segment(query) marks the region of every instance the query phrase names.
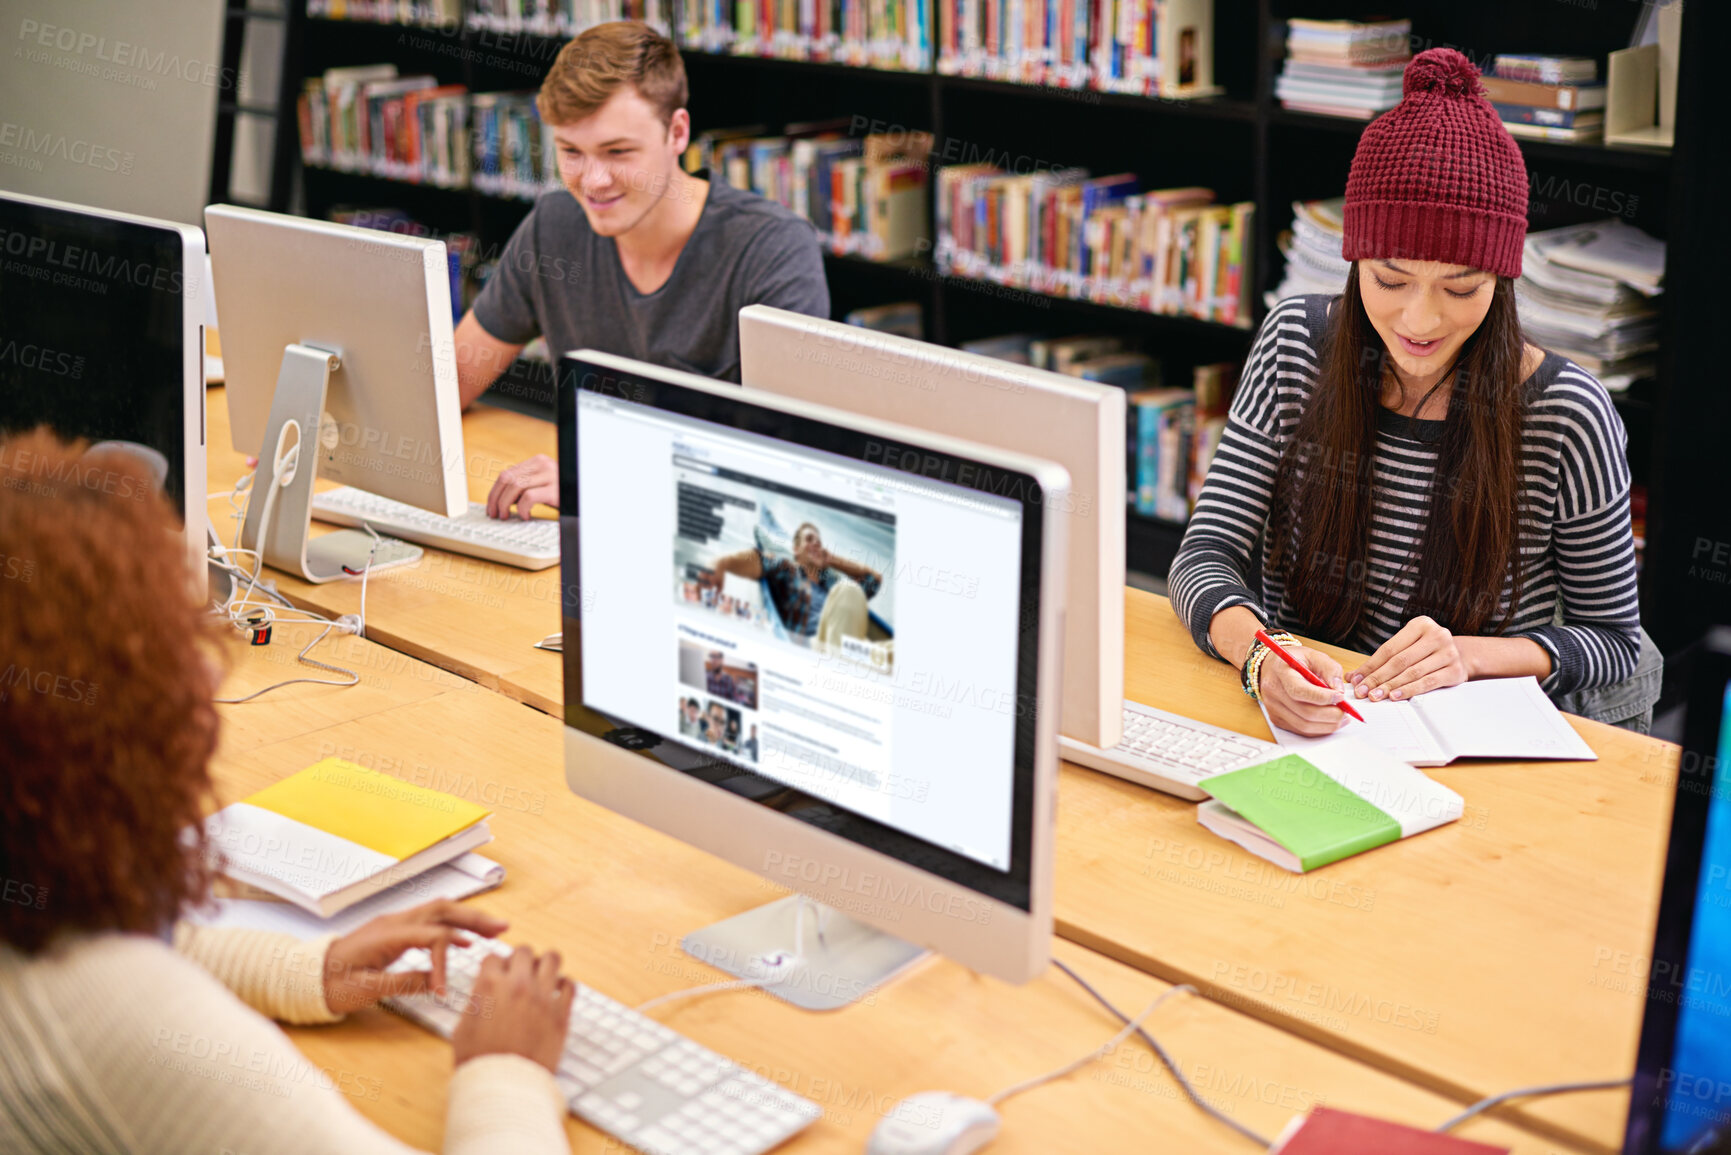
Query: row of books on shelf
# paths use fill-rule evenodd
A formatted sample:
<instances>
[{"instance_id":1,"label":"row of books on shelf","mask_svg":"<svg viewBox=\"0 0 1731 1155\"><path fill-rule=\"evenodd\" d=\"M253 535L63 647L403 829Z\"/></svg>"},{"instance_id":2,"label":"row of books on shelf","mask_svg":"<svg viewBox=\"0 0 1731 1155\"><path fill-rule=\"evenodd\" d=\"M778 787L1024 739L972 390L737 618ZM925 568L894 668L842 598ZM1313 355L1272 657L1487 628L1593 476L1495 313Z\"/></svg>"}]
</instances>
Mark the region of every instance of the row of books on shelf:
<instances>
[{"instance_id":1,"label":"row of books on shelf","mask_svg":"<svg viewBox=\"0 0 1731 1155\"><path fill-rule=\"evenodd\" d=\"M686 48L709 52L794 59L900 71L930 71L933 63L930 0L690 0L681 7L678 19L679 42Z\"/></svg>"},{"instance_id":2,"label":"row of books on shelf","mask_svg":"<svg viewBox=\"0 0 1731 1155\"><path fill-rule=\"evenodd\" d=\"M303 163L453 189L471 187L493 195L531 199L558 182L551 135L543 130L531 93L470 93L463 85L439 85L433 76L398 77L393 64L336 68L306 80L297 106Z\"/></svg>"},{"instance_id":3,"label":"row of books on shelf","mask_svg":"<svg viewBox=\"0 0 1731 1155\"><path fill-rule=\"evenodd\" d=\"M1189 388L1165 384L1162 362L1129 347L1121 336L1085 335L1053 338L1017 333L964 343L960 349L1126 389L1127 395L1126 462L1127 503L1139 514L1175 522L1187 521L1225 428L1227 413L1240 368L1236 362L1195 366Z\"/></svg>"},{"instance_id":4,"label":"row of books on shelf","mask_svg":"<svg viewBox=\"0 0 1731 1155\"><path fill-rule=\"evenodd\" d=\"M594 25L617 20L643 20L666 34L671 26L667 16L668 0L466 0L306 0L308 16L315 18L455 28L460 25L505 33L527 33L555 37L573 36Z\"/></svg>"},{"instance_id":5,"label":"row of books on shelf","mask_svg":"<svg viewBox=\"0 0 1731 1155\"><path fill-rule=\"evenodd\" d=\"M714 130L695 137L683 160L688 172L708 171L711 177L776 201L814 224L832 251L879 260L896 260L930 249L929 209L927 191L932 134L919 131L850 136L845 119L788 126L780 135L763 135L762 125Z\"/></svg>"},{"instance_id":6,"label":"row of books on shelf","mask_svg":"<svg viewBox=\"0 0 1731 1155\"><path fill-rule=\"evenodd\" d=\"M1135 349L1121 336L1097 334L1051 336L1029 333L1012 333L962 343L961 350L1122 388L1127 394L1126 464L1127 504L1141 515L1177 522L1187 520L1225 428L1226 416L1241 367L1236 362L1195 366L1190 388L1166 385L1161 361ZM844 318L848 323L923 340L923 315L918 302L896 302L854 310Z\"/></svg>"},{"instance_id":7,"label":"row of books on shelf","mask_svg":"<svg viewBox=\"0 0 1731 1155\"><path fill-rule=\"evenodd\" d=\"M1132 173L1093 178L1081 168L1015 176L991 165L960 165L938 170L935 255L940 272L1154 313L1189 316L1248 328L1250 324L1255 203L1218 204L1213 190L1197 187L1137 191L1139 181Z\"/></svg>"},{"instance_id":8,"label":"row of books on shelf","mask_svg":"<svg viewBox=\"0 0 1731 1155\"><path fill-rule=\"evenodd\" d=\"M566 38L607 20L638 19L677 35L682 47L710 52L804 60L892 70L927 71L1059 87L1184 98L1219 95L1212 78L1213 0L935 0L894 0L688 0L670 22L668 0L467 0L435 0L307 0L309 15L329 19L467 27Z\"/></svg>"},{"instance_id":9,"label":"row of books on shelf","mask_svg":"<svg viewBox=\"0 0 1731 1155\"><path fill-rule=\"evenodd\" d=\"M1219 95L1212 76L1213 0L938 0L938 71L943 74L996 79L1029 84L1181 98Z\"/></svg>"}]
</instances>

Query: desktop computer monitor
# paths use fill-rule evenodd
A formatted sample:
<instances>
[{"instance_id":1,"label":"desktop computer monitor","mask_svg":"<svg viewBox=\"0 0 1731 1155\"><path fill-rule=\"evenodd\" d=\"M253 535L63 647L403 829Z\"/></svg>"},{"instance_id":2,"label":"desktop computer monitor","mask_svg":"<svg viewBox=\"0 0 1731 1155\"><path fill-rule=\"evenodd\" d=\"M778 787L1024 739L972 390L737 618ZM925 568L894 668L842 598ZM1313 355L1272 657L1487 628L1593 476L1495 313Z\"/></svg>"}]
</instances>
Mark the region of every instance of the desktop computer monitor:
<instances>
[{"instance_id":1,"label":"desktop computer monitor","mask_svg":"<svg viewBox=\"0 0 1731 1155\"><path fill-rule=\"evenodd\" d=\"M183 519L192 586L203 597L207 535L203 352L204 238L200 228L0 191L0 430L13 433L45 424L61 437L120 447L148 461L167 498ZM101 485L101 479L87 476L82 483Z\"/></svg>"},{"instance_id":2,"label":"desktop computer monitor","mask_svg":"<svg viewBox=\"0 0 1731 1155\"><path fill-rule=\"evenodd\" d=\"M1716 626L1695 653L1689 677L1683 739L1655 941L1645 973L1646 1003L1624 1145L1625 1155L1660 1155L1731 1150L1731 913L1731 674L1731 629Z\"/></svg>"},{"instance_id":3,"label":"desktop computer monitor","mask_svg":"<svg viewBox=\"0 0 1731 1155\"><path fill-rule=\"evenodd\" d=\"M804 961L773 993L814 1010L846 1004L929 948L986 973L1024 982L1045 968L1051 932L1052 837L1065 522L1050 514L1069 494L1064 470L1045 462L601 353L580 350L561 361L559 433L567 782L576 793L744 867L799 893L687 937L685 951L737 974L760 973L781 951ZM808 918L803 894L825 905Z\"/></svg>"},{"instance_id":4,"label":"desktop computer monitor","mask_svg":"<svg viewBox=\"0 0 1731 1155\"><path fill-rule=\"evenodd\" d=\"M1120 742L1124 705L1125 559L1125 390L1033 368L756 304L740 311L741 378L745 386L1055 461L1068 471L1074 487L1064 506L1050 510L1068 522L1069 575L1060 733L1103 750Z\"/></svg>"},{"instance_id":5,"label":"desktop computer monitor","mask_svg":"<svg viewBox=\"0 0 1731 1155\"><path fill-rule=\"evenodd\" d=\"M389 558L378 557L369 534L345 530L308 540L311 486L315 475L452 518L466 512L468 506L446 252L443 242L226 205L206 208L233 448L260 458L242 542L250 550L262 531L264 562L321 582L359 571L370 557L373 570L419 557L418 548L392 546ZM264 495L277 480L283 483L272 525L263 526ZM310 447L312 462L298 458L300 446ZM294 464L277 472L278 457Z\"/></svg>"}]
</instances>

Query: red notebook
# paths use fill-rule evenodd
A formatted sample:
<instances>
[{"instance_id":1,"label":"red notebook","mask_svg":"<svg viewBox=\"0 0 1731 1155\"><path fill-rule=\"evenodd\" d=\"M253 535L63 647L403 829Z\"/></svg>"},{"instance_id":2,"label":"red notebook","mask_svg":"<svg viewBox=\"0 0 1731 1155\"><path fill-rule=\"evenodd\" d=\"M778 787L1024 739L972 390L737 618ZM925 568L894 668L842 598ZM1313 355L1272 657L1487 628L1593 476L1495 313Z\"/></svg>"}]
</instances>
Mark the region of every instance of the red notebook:
<instances>
[{"instance_id":1,"label":"red notebook","mask_svg":"<svg viewBox=\"0 0 1731 1155\"><path fill-rule=\"evenodd\" d=\"M1507 1155L1509 1148L1478 1143L1318 1105L1269 1155Z\"/></svg>"}]
</instances>

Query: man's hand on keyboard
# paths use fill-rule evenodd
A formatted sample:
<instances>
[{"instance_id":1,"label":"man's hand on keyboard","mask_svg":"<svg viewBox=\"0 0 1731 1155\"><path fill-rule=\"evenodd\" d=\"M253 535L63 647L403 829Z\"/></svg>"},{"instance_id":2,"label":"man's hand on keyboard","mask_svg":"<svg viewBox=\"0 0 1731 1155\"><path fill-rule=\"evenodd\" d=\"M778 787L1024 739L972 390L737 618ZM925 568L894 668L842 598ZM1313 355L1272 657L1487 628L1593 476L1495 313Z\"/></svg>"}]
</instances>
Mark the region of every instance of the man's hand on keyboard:
<instances>
[{"instance_id":1,"label":"man's hand on keyboard","mask_svg":"<svg viewBox=\"0 0 1731 1155\"><path fill-rule=\"evenodd\" d=\"M517 516L525 520L530 518L533 506L538 503L558 508L558 464L546 455L538 454L526 460L503 470L491 489L487 501L487 516L497 519L509 518L515 505Z\"/></svg>"},{"instance_id":2,"label":"man's hand on keyboard","mask_svg":"<svg viewBox=\"0 0 1731 1155\"><path fill-rule=\"evenodd\" d=\"M371 1006L382 998L425 992L442 993L445 987L446 947L469 944L464 930L492 938L507 928L507 921L447 900L438 900L404 911L375 918L330 945L325 962L325 1001L332 1012L341 1014ZM427 948L432 958L433 971L386 972L386 968L411 948Z\"/></svg>"},{"instance_id":3,"label":"man's hand on keyboard","mask_svg":"<svg viewBox=\"0 0 1731 1155\"><path fill-rule=\"evenodd\" d=\"M529 1058L556 1073L564 1047L576 988L573 982L559 973L560 955L552 950L538 956L531 949L519 945L508 958L490 954L482 960L471 993L470 1012L463 1014L452 1035L453 1058L457 1066L476 1056L497 1053L517 1054Z\"/></svg>"}]
</instances>

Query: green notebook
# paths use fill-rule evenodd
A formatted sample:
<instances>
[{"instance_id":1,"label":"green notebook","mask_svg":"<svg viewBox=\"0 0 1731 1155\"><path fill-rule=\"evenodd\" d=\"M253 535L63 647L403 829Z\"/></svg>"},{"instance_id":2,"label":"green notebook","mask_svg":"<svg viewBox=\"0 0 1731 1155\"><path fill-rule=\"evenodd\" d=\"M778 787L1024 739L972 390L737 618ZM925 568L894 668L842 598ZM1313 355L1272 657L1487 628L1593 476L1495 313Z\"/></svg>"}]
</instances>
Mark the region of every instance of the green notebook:
<instances>
[{"instance_id":1,"label":"green notebook","mask_svg":"<svg viewBox=\"0 0 1731 1155\"><path fill-rule=\"evenodd\" d=\"M1212 798L1198 809L1198 821L1212 831L1291 871L1307 871L1458 819L1464 806L1462 797L1384 751L1348 737L1338 737L1297 754L1285 754L1264 762L1207 778L1199 784Z\"/></svg>"}]
</instances>

